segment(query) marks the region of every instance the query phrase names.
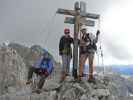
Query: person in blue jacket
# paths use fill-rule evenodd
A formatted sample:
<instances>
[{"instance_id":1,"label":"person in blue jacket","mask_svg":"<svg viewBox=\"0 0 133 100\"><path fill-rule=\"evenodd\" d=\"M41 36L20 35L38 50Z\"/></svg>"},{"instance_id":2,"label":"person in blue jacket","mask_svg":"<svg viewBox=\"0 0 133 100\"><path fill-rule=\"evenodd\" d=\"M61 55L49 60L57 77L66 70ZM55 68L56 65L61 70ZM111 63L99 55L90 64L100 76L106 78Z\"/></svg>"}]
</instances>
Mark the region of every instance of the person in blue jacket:
<instances>
[{"instance_id":1,"label":"person in blue jacket","mask_svg":"<svg viewBox=\"0 0 133 100\"><path fill-rule=\"evenodd\" d=\"M38 90L42 89L43 86L46 78L52 73L53 67L53 60L50 56L49 58L49 53L46 51L44 51L43 55L36 61L34 65L29 68L28 75L28 79L26 83L26 84L30 84L32 81L32 77L34 72L35 73L41 76L40 80L38 84Z\"/></svg>"}]
</instances>

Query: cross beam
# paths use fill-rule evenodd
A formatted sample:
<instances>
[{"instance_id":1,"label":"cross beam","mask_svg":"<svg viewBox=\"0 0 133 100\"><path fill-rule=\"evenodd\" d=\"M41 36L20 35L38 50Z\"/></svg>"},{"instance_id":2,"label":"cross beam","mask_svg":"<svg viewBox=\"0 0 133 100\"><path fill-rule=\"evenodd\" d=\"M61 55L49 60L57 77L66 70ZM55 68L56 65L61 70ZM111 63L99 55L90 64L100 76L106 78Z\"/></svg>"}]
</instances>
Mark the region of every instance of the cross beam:
<instances>
[{"instance_id":1,"label":"cross beam","mask_svg":"<svg viewBox=\"0 0 133 100\"><path fill-rule=\"evenodd\" d=\"M59 8L56 13L63 14L63 15L67 15L76 16L76 14L75 10L68 10ZM87 13L83 13L81 12L78 14L82 17L90 18L95 19L99 19L100 17L100 15L99 14Z\"/></svg>"},{"instance_id":2,"label":"cross beam","mask_svg":"<svg viewBox=\"0 0 133 100\"><path fill-rule=\"evenodd\" d=\"M78 49L78 36L80 32L81 25L87 25L89 26L90 21L86 20L88 21L81 21L87 18L95 19L99 19L100 15L91 13L86 13L85 9L86 9L85 3L82 2L78 3L80 2L76 2L74 5L74 10L70 10L64 9L59 8L56 13L60 14L73 16L73 20L72 18L70 23L73 24L74 24L74 41L73 56L73 75L76 80L77 76L77 69L79 65L78 66L79 61L78 60L79 56ZM71 21L74 20L73 22Z\"/></svg>"}]
</instances>

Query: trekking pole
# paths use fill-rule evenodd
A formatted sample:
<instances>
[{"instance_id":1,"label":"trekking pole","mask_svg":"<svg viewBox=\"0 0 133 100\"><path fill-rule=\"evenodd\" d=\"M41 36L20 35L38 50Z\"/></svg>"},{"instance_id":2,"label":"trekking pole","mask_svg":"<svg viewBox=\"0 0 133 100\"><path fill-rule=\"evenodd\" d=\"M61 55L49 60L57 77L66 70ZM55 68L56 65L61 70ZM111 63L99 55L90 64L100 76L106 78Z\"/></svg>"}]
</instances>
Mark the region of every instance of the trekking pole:
<instances>
[{"instance_id":1,"label":"trekking pole","mask_svg":"<svg viewBox=\"0 0 133 100\"><path fill-rule=\"evenodd\" d=\"M100 44L100 48L101 54L100 55L102 60L102 64L101 64L103 67L103 74L105 74L106 70L105 66L104 65L104 64L103 51L101 46Z\"/></svg>"},{"instance_id":2,"label":"trekking pole","mask_svg":"<svg viewBox=\"0 0 133 100\"><path fill-rule=\"evenodd\" d=\"M101 65L100 64L99 59L99 54L98 49L96 53L97 55L97 62L98 62L97 66Z\"/></svg>"},{"instance_id":3,"label":"trekking pole","mask_svg":"<svg viewBox=\"0 0 133 100\"><path fill-rule=\"evenodd\" d=\"M106 70L105 66L104 65L104 61L103 52L102 48L101 37L99 39L100 49L99 47L100 51L100 56L102 60L101 65L103 68L103 74L105 74ZM101 28L100 23L101 25L100 21L101 22L99 17L98 21L99 25L98 23L98 29L100 29Z\"/></svg>"}]
</instances>

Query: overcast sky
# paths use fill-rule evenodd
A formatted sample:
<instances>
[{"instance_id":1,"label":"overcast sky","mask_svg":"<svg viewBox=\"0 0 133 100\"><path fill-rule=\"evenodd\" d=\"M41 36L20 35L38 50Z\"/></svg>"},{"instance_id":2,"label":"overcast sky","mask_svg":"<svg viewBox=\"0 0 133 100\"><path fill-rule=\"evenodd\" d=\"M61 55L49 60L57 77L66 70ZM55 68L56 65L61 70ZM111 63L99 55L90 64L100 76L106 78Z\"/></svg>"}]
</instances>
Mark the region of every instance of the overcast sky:
<instances>
[{"instance_id":1,"label":"overcast sky","mask_svg":"<svg viewBox=\"0 0 133 100\"><path fill-rule=\"evenodd\" d=\"M62 36L64 27L71 27L71 30L73 30L73 25L68 25L64 24L64 16L55 14L56 10L59 8L73 9L73 5L76 0L0 0L0 41L1 43L5 41L15 42L20 43L27 45L38 44L42 46L47 48L54 56L56 58L59 60L60 58L58 54L58 48L59 38ZM133 44L132 46L133 41L132 37L133 29L132 31L133 21L133 11L132 13L133 6L132 8L133 1L131 0L84 0L87 4L87 12L97 13L101 15L101 22L100 26L101 30L101 41L104 57L104 63L107 64L133 64ZM98 63L98 58L96 55L95 60L95 62ZM93 29L95 30L98 28L96 27Z\"/></svg>"}]
</instances>

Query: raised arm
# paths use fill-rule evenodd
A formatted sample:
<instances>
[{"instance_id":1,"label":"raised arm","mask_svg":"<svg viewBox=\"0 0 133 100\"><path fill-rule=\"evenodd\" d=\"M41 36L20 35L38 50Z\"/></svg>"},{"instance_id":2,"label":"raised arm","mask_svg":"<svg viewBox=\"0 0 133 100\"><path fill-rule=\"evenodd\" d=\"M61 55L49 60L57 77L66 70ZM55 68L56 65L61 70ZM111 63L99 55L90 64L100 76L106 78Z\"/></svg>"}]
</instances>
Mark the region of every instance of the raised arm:
<instances>
[{"instance_id":1,"label":"raised arm","mask_svg":"<svg viewBox=\"0 0 133 100\"><path fill-rule=\"evenodd\" d=\"M97 30L96 37L94 41L96 44L98 42L99 34L100 36L100 32L101 31Z\"/></svg>"}]
</instances>

